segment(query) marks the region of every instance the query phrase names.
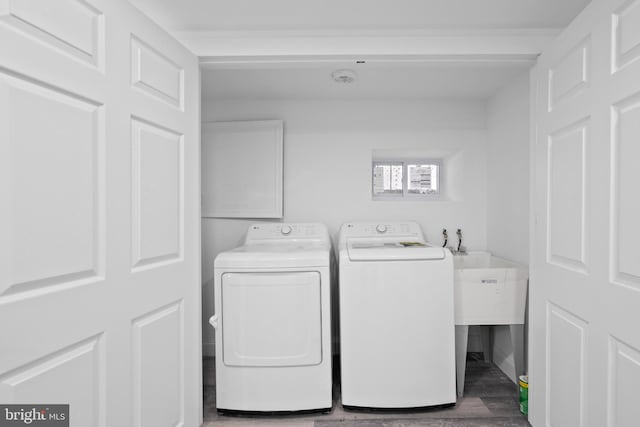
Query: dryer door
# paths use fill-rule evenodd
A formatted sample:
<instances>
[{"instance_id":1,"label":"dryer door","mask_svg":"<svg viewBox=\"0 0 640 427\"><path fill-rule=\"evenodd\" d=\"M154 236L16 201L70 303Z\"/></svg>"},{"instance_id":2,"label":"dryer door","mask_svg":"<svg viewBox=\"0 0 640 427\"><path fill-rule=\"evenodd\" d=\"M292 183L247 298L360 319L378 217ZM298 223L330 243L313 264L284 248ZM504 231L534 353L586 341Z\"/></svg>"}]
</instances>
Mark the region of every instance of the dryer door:
<instances>
[{"instance_id":1,"label":"dryer door","mask_svg":"<svg viewBox=\"0 0 640 427\"><path fill-rule=\"evenodd\" d=\"M223 358L224 364L228 366L303 366L319 364L322 360L321 332L321 299L320 276L319 272L281 272L275 273L258 272L254 273L226 273L222 275L222 324Z\"/></svg>"}]
</instances>

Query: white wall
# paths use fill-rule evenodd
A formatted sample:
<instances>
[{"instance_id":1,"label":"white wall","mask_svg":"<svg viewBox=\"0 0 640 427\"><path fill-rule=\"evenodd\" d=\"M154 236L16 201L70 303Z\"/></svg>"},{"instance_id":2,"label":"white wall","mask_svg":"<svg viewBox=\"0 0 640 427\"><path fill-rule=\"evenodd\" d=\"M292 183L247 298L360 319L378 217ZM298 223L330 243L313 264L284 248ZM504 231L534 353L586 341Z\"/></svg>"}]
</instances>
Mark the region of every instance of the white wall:
<instances>
[{"instance_id":1,"label":"white wall","mask_svg":"<svg viewBox=\"0 0 640 427\"><path fill-rule=\"evenodd\" d=\"M487 250L498 256L527 265L529 257L529 98L529 73L524 73L513 81L506 85L489 100L487 107L487 229ZM509 331L507 326L494 327L493 346L493 360L511 379L515 378L515 371Z\"/></svg>"},{"instance_id":2,"label":"white wall","mask_svg":"<svg viewBox=\"0 0 640 427\"><path fill-rule=\"evenodd\" d=\"M529 252L529 88L529 73L524 73L504 87L489 100L487 110L488 149L487 200L487 249L497 256L503 257L528 266Z\"/></svg>"},{"instance_id":3,"label":"white wall","mask_svg":"<svg viewBox=\"0 0 640 427\"><path fill-rule=\"evenodd\" d=\"M487 244L486 187L486 105L485 101L401 100L238 99L234 100L204 100L202 115L204 121L284 119L284 221L319 221L327 224L335 244L340 225L347 221L370 220L413 220L420 223L429 240L440 245L442 228L447 228L454 241L456 228L463 229L464 243L470 251L485 249ZM371 161L374 150L378 154L419 155L427 157L445 156L447 201L371 201ZM203 315L207 319L213 308L213 259L220 252L239 245L251 220L203 219ZM211 354L213 337L212 329L206 323L203 327L204 351Z\"/></svg>"}]
</instances>

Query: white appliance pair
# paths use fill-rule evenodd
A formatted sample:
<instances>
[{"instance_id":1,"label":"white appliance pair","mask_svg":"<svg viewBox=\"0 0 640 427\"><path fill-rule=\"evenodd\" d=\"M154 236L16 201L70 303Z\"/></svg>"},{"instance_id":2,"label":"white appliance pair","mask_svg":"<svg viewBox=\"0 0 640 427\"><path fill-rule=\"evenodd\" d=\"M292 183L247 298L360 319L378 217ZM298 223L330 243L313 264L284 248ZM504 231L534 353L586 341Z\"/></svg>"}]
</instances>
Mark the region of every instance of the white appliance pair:
<instances>
[{"instance_id":1,"label":"white appliance pair","mask_svg":"<svg viewBox=\"0 0 640 427\"><path fill-rule=\"evenodd\" d=\"M216 328L216 407L222 411L285 411L328 410L332 407L331 314L331 243L326 227L321 224L258 224L250 227L243 246L220 254L215 261L215 314L210 321ZM428 246L417 223L401 223L351 223L343 225L340 235L340 288L339 295L342 402L346 407L405 408L455 403L455 380L453 286L453 269L450 251Z\"/></svg>"}]
</instances>

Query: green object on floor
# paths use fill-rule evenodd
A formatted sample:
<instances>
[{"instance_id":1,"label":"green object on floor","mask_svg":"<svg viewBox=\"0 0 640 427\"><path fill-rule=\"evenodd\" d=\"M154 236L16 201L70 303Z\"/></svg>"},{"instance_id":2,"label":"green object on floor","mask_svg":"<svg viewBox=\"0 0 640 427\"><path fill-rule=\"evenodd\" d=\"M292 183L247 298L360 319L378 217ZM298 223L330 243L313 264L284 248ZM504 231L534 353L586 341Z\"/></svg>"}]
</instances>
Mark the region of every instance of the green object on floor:
<instances>
[{"instance_id":1,"label":"green object on floor","mask_svg":"<svg viewBox=\"0 0 640 427\"><path fill-rule=\"evenodd\" d=\"M519 378L519 394L520 412L525 415L528 415L528 375L520 375Z\"/></svg>"}]
</instances>

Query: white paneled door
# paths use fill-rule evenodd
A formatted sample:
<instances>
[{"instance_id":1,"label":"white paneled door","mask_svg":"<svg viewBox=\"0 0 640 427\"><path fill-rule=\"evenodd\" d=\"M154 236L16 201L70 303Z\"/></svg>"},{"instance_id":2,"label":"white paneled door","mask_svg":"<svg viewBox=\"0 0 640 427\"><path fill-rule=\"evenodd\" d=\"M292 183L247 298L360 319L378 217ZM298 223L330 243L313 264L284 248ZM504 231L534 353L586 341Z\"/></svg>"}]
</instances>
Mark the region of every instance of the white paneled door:
<instances>
[{"instance_id":1,"label":"white paneled door","mask_svg":"<svg viewBox=\"0 0 640 427\"><path fill-rule=\"evenodd\" d=\"M640 425L638 386L640 382L640 182L640 0L594 0L540 58L534 75L537 80L535 145L534 246L532 265L531 307L530 419L534 427L630 427Z\"/></svg>"},{"instance_id":2,"label":"white paneled door","mask_svg":"<svg viewBox=\"0 0 640 427\"><path fill-rule=\"evenodd\" d=\"M0 0L0 404L70 404L71 426L147 427L198 426L201 421L199 190L199 73L196 58L124 0Z\"/></svg>"}]
</instances>

